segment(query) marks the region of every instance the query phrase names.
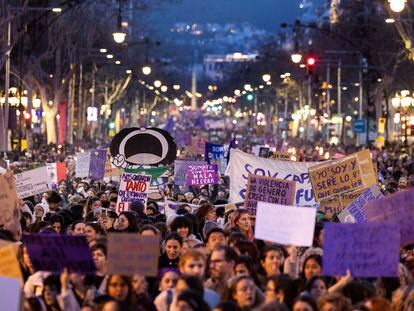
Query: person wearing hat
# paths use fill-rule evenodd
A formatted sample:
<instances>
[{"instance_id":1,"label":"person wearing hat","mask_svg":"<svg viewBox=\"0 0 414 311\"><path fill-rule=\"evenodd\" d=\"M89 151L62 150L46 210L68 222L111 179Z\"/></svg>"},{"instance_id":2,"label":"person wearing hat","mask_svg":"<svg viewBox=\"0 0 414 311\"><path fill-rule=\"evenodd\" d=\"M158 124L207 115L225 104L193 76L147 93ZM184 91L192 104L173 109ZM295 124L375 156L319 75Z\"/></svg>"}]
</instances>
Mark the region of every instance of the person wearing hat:
<instances>
[{"instance_id":1,"label":"person wearing hat","mask_svg":"<svg viewBox=\"0 0 414 311\"><path fill-rule=\"evenodd\" d=\"M45 203L40 203L36 205L35 204L34 211L35 222L39 222L43 220L46 214L49 213L49 208L47 204Z\"/></svg>"}]
</instances>

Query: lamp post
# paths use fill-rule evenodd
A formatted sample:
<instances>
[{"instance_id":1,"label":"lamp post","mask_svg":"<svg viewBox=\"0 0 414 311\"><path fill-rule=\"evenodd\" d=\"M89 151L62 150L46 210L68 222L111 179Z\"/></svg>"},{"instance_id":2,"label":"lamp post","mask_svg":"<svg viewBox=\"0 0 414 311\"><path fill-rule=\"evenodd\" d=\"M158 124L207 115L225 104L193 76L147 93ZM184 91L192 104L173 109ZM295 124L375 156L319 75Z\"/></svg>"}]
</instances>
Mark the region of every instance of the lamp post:
<instances>
[{"instance_id":1,"label":"lamp post","mask_svg":"<svg viewBox=\"0 0 414 311\"><path fill-rule=\"evenodd\" d=\"M406 0L388 0L390 7L391 10L396 13L399 13L404 10L405 6L405 4Z\"/></svg>"},{"instance_id":2,"label":"lamp post","mask_svg":"<svg viewBox=\"0 0 414 311\"><path fill-rule=\"evenodd\" d=\"M414 106L414 98L410 96L410 92L407 90L402 90L398 95L398 91L392 99L391 97L391 103L393 107L399 111L399 116L403 111L403 116L399 118L401 121L399 123L403 120L403 125L401 125L401 127L404 131L404 142L405 146L408 146L408 117L409 119L408 111L411 106Z\"/></svg>"}]
</instances>

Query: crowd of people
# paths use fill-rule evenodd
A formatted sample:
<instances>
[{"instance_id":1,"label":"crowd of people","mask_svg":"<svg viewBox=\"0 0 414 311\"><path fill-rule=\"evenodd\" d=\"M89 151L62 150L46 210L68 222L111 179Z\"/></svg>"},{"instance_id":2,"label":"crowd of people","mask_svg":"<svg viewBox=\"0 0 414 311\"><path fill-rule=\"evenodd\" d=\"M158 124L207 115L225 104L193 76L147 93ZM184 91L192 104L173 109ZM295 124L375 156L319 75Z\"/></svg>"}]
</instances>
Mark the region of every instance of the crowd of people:
<instances>
[{"instance_id":1,"label":"crowd of people","mask_svg":"<svg viewBox=\"0 0 414 311\"><path fill-rule=\"evenodd\" d=\"M222 176L217 184L184 190L175 184L173 171L158 192L151 194L146 205L132 201L129 211L116 213L118 186L116 182L75 178L73 152L53 145L26 155L11 154L1 156L10 160L9 169L18 172L30 168L31 164L65 160L67 168L67 178L59 181L54 190L21 200L21 226L23 234L54 234L85 235L97 270L94 275L81 275L65 270L58 274L33 269L26 244L20 242L22 237L5 229L0 229L0 239L15 242L19 245L18 257L24 280L22 310L96 310L195 311L278 310L311 311L391 310L402 311L414 310L414 243L401 248L398 278L357 278L349 271L345 276L329 277L322 274L325 216L319 212L312 247L307 248L276 244L254 239L255 220L242 205L228 202L230 181L227 176ZM121 232L144 236L158 236L161 243L157 277L129 276L108 274L107 234L112 232ZM371 152L378 174L378 182L384 195L414 187L414 164L412 160L413 148L395 144L379 149L372 148ZM319 161L327 158L315 146L298 142L291 144L297 161ZM354 152L355 148L328 146L321 143L318 148L322 148L332 156L337 153L348 154ZM178 207L173 214L166 214L163 208L164 197L177 202Z\"/></svg>"}]
</instances>

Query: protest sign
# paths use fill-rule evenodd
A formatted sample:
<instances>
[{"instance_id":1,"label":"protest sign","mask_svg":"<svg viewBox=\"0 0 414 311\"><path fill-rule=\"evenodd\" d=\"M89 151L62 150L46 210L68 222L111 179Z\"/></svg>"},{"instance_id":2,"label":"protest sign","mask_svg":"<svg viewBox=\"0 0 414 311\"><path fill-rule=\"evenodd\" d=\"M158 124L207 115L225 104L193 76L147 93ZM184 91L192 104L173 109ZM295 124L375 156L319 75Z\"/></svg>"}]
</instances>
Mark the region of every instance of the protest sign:
<instances>
[{"instance_id":1,"label":"protest sign","mask_svg":"<svg viewBox=\"0 0 414 311\"><path fill-rule=\"evenodd\" d=\"M66 163L64 162L59 162L55 163L49 163L45 166L47 166L48 173L50 177L51 182L55 184L59 184L57 183L62 180L66 180Z\"/></svg>"},{"instance_id":2,"label":"protest sign","mask_svg":"<svg viewBox=\"0 0 414 311\"><path fill-rule=\"evenodd\" d=\"M335 215L338 215L350 205L365 189L358 189L358 190L351 192L341 194L321 201L320 205L318 210L324 213L326 218L329 220Z\"/></svg>"},{"instance_id":3,"label":"protest sign","mask_svg":"<svg viewBox=\"0 0 414 311\"><path fill-rule=\"evenodd\" d=\"M268 158L269 152L269 147L265 147L261 146L259 149L258 156L264 158Z\"/></svg>"},{"instance_id":4,"label":"protest sign","mask_svg":"<svg viewBox=\"0 0 414 311\"><path fill-rule=\"evenodd\" d=\"M107 150L92 150L90 158L89 174L89 178L93 180L101 180L104 178L105 174L105 168L107 156Z\"/></svg>"},{"instance_id":5,"label":"protest sign","mask_svg":"<svg viewBox=\"0 0 414 311\"><path fill-rule=\"evenodd\" d=\"M365 207L367 222L373 222L397 224L400 225L401 241L400 239L401 246L414 242L414 211L413 207L414 197L414 190L412 187L411 189L399 192L380 198L369 203Z\"/></svg>"},{"instance_id":6,"label":"protest sign","mask_svg":"<svg viewBox=\"0 0 414 311\"><path fill-rule=\"evenodd\" d=\"M349 216L353 218L347 218L347 222L363 223L368 221L365 208L368 203L372 202L377 199L384 197L377 185L372 185L370 188L366 189L356 198L353 201L342 214L338 215L339 219L343 219L345 221L346 216Z\"/></svg>"},{"instance_id":7,"label":"protest sign","mask_svg":"<svg viewBox=\"0 0 414 311\"><path fill-rule=\"evenodd\" d=\"M148 197L148 192L150 187L151 179L151 175L138 174L130 173L122 173L120 185L118 193L117 205L116 209L118 214L124 211L129 211L130 203L134 201L138 201L145 205L146 205Z\"/></svg>"},{"instance_id":8,"label":"protest sign","mask_svg":"<svg viewBox=\"0 0 414 311\"><path fill-rule=\"evenodd\" d=\"M21 305L21 281L14 278L6 277L0 277L0 293L1 291L0 300L0 305L2 310L13 311L18 311L22 310Z\"/></svg>"},{"instance_id":9,"label":"protest sign","mask_svg":"<svg viewBox=\"0 0 414 311\"><path fill-rule=\"evenodd\" d=\"M270 158L276 160L287 161L291 161L291 156L288 152L278 151L273 151Z\"/></svg>"},{"instance_id":10,"label":"protest sign","mask_svg":"<svg viewBox=\"0 0 414 311\"><path fill-rule=\"evenodd\" d=\"M362 176L364 183L365 187L368 188L372 185L373 185L377 183L377 174L374 168L374 167L369 149L365 149L361 151L354 154L358 157L358 161L361 169Z\"/></svg>"},{"instance_id":11,"label":"protest sign","mask_svg":"<svg viewBox=\"0 0 414 311\"><path fill-rule=\"evenodd\" d=\"M303 247L312 246L316 217L316 208L305 208L260 202L258 202L257 207L255 230L255 238L267 241L288 245L303 246Z\"/></svg>"},{"instance_id":12,"label":"protest sign","mask_svg":"<svg viewBox=\"0 0 414 311\"><path fill-rule=\"evenodd\" d=\"M119 274L132 276L135 274L152 277L157 276L158 268L158 260L160 253L158 237L152 236L140 236L135 234L123 233L112 233L108 235L108 274Z\"/></svg>"},{"instance_id":13,"label":"protest sign","mask_svg":"<svg viewBox=\"0 0 414 311\"><path fill-rule=\"evenodd\" d=\"M323 263L323 274L331 276L341 275L345 275L348 269L353 277L394 277L398 275L399 248L400 243L399 232L395 225L370 223L360 224L349 224L325 223L324 228Z\"/></svg>"},{"instance_id":14,"label":"protest sign","mask_svg":"<svg viewBox=\"0 0 414 311\"><path fill-rule=\"evenodd\" d=\"M202 165L207 165L207 161L202 161L182 160L175 160L174 163L174 183L177 185L185 185L186 181L186 177L187 171L189 166Z\"/></svg>"},{"instance_id":15,"label":"protest sign","mask_svg":"<svg viewBox=\"0 0 414 311\"><path fill-rule=\"evenodd\" d=\"M218 182L218 167L215 163L214 165L206 165L198 166L200 165L193 166L189 166L187 170L186 183L186 185L196 186L200 186L210 184L217 184Z\"/></svg>"},{"instance_id":16,"label":"protest sign","mask_svg":"<svg viewBox=\"0 0 414 311\"><path fill-rule=\"evenodd\" d=\"M15 174L14 177L16 186L16 190L18 195L21 199L38 194L51 190L51 182L46 165L45 167L40 167L32 170L21 173Z\"/></svg>"},{"instance_id":17,"label":"protest sign","mask_svg":"<svg viewBox=\"0 0 414 311\"><path fill-rule=\"evenodd\" d=\"M237 203L244 201L245 197L247 179L249 174L258 175L294 181L296 182L295 206L315 206L315 201L314 194L310 182L308 168L317 164L314 162L298 162L278 161L271 159L260 158L237 149L230 149L230 161L228 171L230 178L230 202Z\"/></svg>"},{"instance_id":18,"label":"protest sign","mask_svg":"<svg viewBox=\"0 0 414 311\"><path fill-rule=\"evenodd\" d=\"M89 172L91 156L91 152L85 152L83 153L77 153L76 156L76 161L75 174L76 178L84 178L89 176Z\"/></svg>"},{"instance_id":19,"label":"protest sign","mask_svg":"<svg viewBox=\"0 0 414 311\"><path fill-rule=\"evenodd\" d=\"M214 164L214 161L221 159L227 158L229 147L229 145L219 144L215 144L207 142L206 141L205 148L205 159L208 164Z\"/></svg>"},{"instance_id":20,"label":"protest sign","mask_svg":"<svg viewBox=\"0 0 414 311\"><path fill-rule=\"evenodd\" d=\"M296 182L281 179L249 174L248 177L244 207L248 210L250 215L255 215L258 201L283 205L294 205L296 186Z\"/></svg>"},{"instance_id":21,"label":"protest sign","mask_svg":"<svg viewBox=\"0 0 414 311\"><path fill-rule=\"evenodd\" d=\"M15 184L12 172L9 172L3 175L0 175L0 204L1 208L0 217L0 224L5 225L9 223L12 223L14 218L14 214L19 210L18 201Z\"/></svg>"},{"instance_id":22,"label":"protest sign","mask_svg":"<svg viewBox=\"0 0 414 311\"><path fill-rule=\"evenodd\" d=\"M10 243L9 245L1 247L0 250L0 276L4 276L9 277L16 278L22 281L23 283L23 279L22 274L20 268L19 261L18 261L13 243Z\"/></svg>"},{"instance_id":23,"label":"protest sign","mask_svg":"<svg viewBox=\"0 0 414 311\"><path fill-rule=\"evenodd\" d=\"M356 190L364 187L364 184L357 156L353 155L336 161L332 161L309 168L310 177L315 195L315 200L319 202L325 199L344 193Z\"/></svg>"},{"instance_id":24,"label":"protest sign","mask_svg":"<svg viewBox=\"0 0 414 311\"><path fill-rule=\"evenodd\" d=\"M85 274L93 274L96 270L89 246L85 236L75 235L71 236L67 235L49 234L32 234L28 235L23 235L23 241L27 247L30 259L35 270L39 271L62 272L66 266L70 272Z\"/></svg>"}]
</instances>

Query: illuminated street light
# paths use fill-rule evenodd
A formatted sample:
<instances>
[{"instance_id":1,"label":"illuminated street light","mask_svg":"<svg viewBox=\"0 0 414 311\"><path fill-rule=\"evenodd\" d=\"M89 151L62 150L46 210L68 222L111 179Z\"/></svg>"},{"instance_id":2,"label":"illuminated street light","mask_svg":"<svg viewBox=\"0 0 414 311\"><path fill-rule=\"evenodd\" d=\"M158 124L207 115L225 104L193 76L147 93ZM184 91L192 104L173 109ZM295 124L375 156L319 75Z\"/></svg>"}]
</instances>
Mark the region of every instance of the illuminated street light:
<instances>
[{"instance_id":1,"label":"illuminated street light","mask_svg":"<svg viewBox=\"0 0 414 311\"><path fill-rule=\"evenodd\" d=\"M398 13L402 11L405 7L405 4L406 0L389 0L390 6L390 8L393 12Z\"/></svg>"},{"instance_id":2,"label":"illuminated street light","mask_svg":"<svg viewBox=\"0 0 414 311\"><path fill-rule=\"evenodd\" d=\"M107 53L107 49L103 48L102 47L99 51L102 53Z\"/></svg>"},{"instance_id":3,"label":"illuminated street light","mask_svg":"<svg viewBox=\"0 0 414 311\"><path fill-rule=\"evenodd\" d=\"M264 74L262 77L263 81L266 82L270 81L271 80L271 76L268 74Z\"/></svg>"},{"instance_id":4,"label":"illuminated street light","mask_svg":"<svg viewBox=\"0 0 414 311\"><path fill-rule=\"evenodd\" d=\"M52 12L57 13L58 13L62 12L62 8L57 7L53 7L55 8L52 8Z\"/></svg>"},{"instance_id":5,"label":"illuminated street light","mask_svg":"<svg viewBox=\"0 0 414 311\"><path fill-rule=\"evenodd\" d=\"M152 71L150 66L145 66L143 67L142 68L142 72L144 75L148 75L151 74L151 70Z\"/></svg>"},{"instance_id":6,"label":"illuminated street light","mask_svg":"<svg viewBox=\"0 0 414 311\"><path fill-rule=\"evenodd\" d=\"M252 87L251 86L250 84L245 84L244 86L244 90L249 91L250 91Z\"/></svg>"},{"instance_id":7,"label":"illuminated street light","mask_svg":"<svg viewBox=\"0 0 414 311\"><path fill-rule=\"evenodd\" d=\"M391 24L395 22L396 21L392 18L389 18L385 19L385 22L389 24Z\"/></svg>"},{"instance_id":8,"label":"illuminated street light","mask_svg":"<svg viewBox=\"0 0 414 311\"><path fill-rule=\"evenodd\" d=\"M154 85L157 89L158 88L162 85L162 82L159 80L155 80L157 81L154 81Z\"/></svg>"},{"instance_id":9,"label":"illuminated street light","mask_svg":"<svg viewBox=\"0 0 414 311\"><path fill-rule=\"evenodd\" d=\"M161 91L163 92L167 92L168 88L168 87L164 85L162 86L161 87Z\"/></svg>"},{"instance_id":10,"label":"illuminated street light","mask_svg":"<svg viewBox=\"0 0 414 311\"><path fill-rule=\"evenodd\" d=\"M127 74L131 74L132 72L133 71L129 69L127 70L126 71Z\"/></svg>"},{"instance_id":11,"label":"illuminated street light","mask_svg":"<svg viewBox=\"0 0 414 311\"><path fill-rule=\"evenodd\" d=\"M115 64L120 65L121 63L121 61L120 60L116 60L115 63Z\"/></svg>"},{"instance_id":12,"label":"illuminated street light","mask_svg":"<svg viewBox=\"0 0 414 311\"><path fill-rule=\"evenodd\" d=\"M126 33L125 33L120 30L118 31L113 33L113 38L115 42L120 44L124 42L126 38Z\"/></svg>"},{"instance_id":13,"label":"illuminated street light","mask_svg":"<svg viewBox=\"0 0 414 311\"><path fill-rule=\"evenodd\" d=\"M108 59L112 59L114 56L111 54L107 54L106 57Z\"/></svg>"},{"instance_id":14,"label":"illuminated street light","mask_svg":"<svg viewBox=\"0 0 414 311\"><path fill-rule=\"evenodd\" d=\"M300 63L302 59L302 55L298 53L295 53L291 55L291 59L293 63Z\"/></svg>"},{"instance_id":15,"label":"illuminated street light","mask_svg":"<svg viewBox=\"0 0 414 311\"><path fill-rule=\"evenodd\" d=\"M180 85L176 84L174 86L173 84L173 89L176 90L180 90Z\"/></svg>"}]
</instances>

